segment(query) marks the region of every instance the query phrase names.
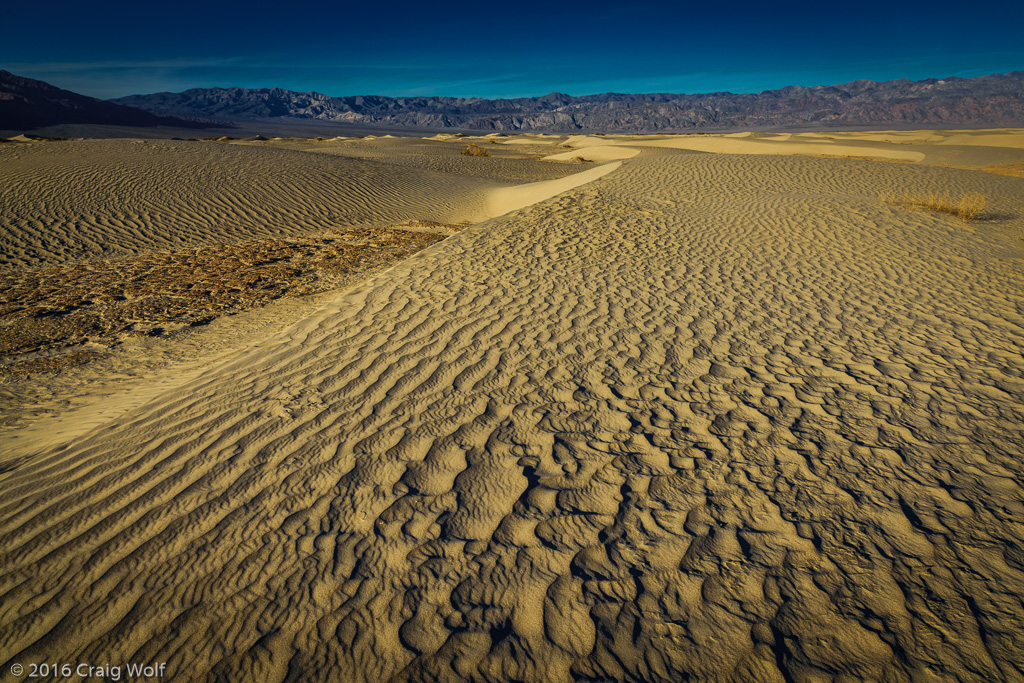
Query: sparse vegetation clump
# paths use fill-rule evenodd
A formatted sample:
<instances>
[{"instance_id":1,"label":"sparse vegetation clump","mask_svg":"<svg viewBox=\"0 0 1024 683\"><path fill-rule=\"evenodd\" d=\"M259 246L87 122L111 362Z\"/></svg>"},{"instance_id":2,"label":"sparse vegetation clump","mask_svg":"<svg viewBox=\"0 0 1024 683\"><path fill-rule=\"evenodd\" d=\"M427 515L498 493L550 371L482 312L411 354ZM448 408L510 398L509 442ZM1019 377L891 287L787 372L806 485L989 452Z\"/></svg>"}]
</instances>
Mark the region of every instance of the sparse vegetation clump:
<instances>
[{"instance_id":1,"label":"sparse vegetation clump","mask_svg":"<svg viewBox=\"0 0 1024 683\"><path fill-rule=\"evenodd\" d=\"M907 210L923 210L948 214L955 216L965 222L969 222L978 217L987 205L987 198L982 194L975 192L966 193L957 202L947 193L908 194L900 196L886 192L881 194L881 199L888 204Z\"/></svg>"},{"instance_id":2,"label":"sparse vegetation clump","mask_svg":"<svg viewBox=\"0 0 1024 683\"><path fill-rule=\"evenodd\" d=\"M1024 178L1024 162L1018 162L1014 163L1002 164L985 166L981 170L991 173L1013 177Z\"/></svg>"},{"instance_id":3,"label":"sparse vegetation clump","mask_svg":"<svg viewBox=\"0 0 1024 683\"><path fill-rule=\"evenodd\" d=\"M474 143L467 146L461 153L461 155L468 156L472 156L485 157L490 156L490 153L484 148Z\"/></svg>"},{"instance_id":4,"label":"sparse vegetation clump","mask_svg":"<svg viewBox=\"0 0 1024 683\"><path fill-rule=\"evenodd\" d=\"M0 379L78 365L104 352L65 355L87 343L112 348L127 338L166 336L179 329L203 326L219 317L257 308L282 297L298 297L343 289L467 226L422 221L427 230L382 228L337 230L324 235L289 239L270 238L169 251L159 251L127 258L91 262L87 265L55 265L0 273ZM34 356L39 353L58 354L57 358L42 363Z\"/></svg>"}]
</instances>

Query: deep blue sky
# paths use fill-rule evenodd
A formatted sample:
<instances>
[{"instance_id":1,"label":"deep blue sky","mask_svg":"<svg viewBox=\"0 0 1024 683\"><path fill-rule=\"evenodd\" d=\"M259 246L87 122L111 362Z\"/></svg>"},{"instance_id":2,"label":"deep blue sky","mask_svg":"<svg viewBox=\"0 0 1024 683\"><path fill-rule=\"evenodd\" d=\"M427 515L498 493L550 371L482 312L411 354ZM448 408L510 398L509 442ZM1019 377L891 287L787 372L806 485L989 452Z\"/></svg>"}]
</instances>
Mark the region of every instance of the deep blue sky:
<instances>
[{"instance_id":1,"label":"deep blue sky","mask_svg":"<svg viewBox=\"0 0 1024 683\"><path fill-rule=\"evenodd\" d=\"M579 95L606 92L754 92L790 85L834 84L862 78L877 80L979 75L1024 69L1024 0L979 3L817 0L813 2L668 2L644 0L536 2L532 0L454 4L424 0L414 3L364 1L357 5L340 0L327 4L274 1L177 0L171 3L58 1L25 6L6 29L0 47L0 68L92 96L107 98L130 94L218 86L273 87L330 94L437 95L495 97L533 96L558 91Z\"/></svg>"}]
</instances>

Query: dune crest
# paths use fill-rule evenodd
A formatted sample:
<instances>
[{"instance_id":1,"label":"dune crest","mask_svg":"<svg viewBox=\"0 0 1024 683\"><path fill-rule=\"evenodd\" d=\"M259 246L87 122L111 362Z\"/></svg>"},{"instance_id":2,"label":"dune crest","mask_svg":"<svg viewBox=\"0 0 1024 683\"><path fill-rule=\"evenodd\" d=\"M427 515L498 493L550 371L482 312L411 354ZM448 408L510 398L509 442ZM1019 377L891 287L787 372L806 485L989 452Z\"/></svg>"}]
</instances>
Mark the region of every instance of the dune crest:
<instances>
[{"instance_id":1,"label":"dune crest","mask_svg":"<svg viewBox=\"0 0 1024 683\"><path fill-rule=\"evenodd\" d=\"M607 175L621 166L620 160L598 166L563 178L492 190L488 198L487 213L490 217L503 215L543 201Z\"/></svg>"},{"instance_id":2,"label":"dune crest","mask_svg":"<svg viewBox=\"0 0 1024 683\"><path fill-rule=\"evenodd\" d=\"M639 153L640 149L618 145L583 146L579 152L575 150L546 156L544 160L555 161L571 161L575 159L582 159L586 161L602 163L610 161L630 158Z\"/></svg>"},{"instance_id":3,"label":"dune crest","mask_svg":"<svg viewBox=\"0 0 1024 683\"><path fill-rule=\"evenodd\" d=\"M386 135L356 146L350 143L294 143L300 150L269 142L230 143L153 140L107 140L52 142L32 146L31 156L14 145L0 146L0 228L6 238L0 245L0 267L69 262L86 257L114 257L211 243L322 234L334 228L422 219L447 223L473 222L489 216L488 199L491 190L534 180L558 178L580 170L573 167L492 159L479 168L460 165L456 146L438 149L431 154L399 155L403 142Z\"/></svg>"}]
</instances>

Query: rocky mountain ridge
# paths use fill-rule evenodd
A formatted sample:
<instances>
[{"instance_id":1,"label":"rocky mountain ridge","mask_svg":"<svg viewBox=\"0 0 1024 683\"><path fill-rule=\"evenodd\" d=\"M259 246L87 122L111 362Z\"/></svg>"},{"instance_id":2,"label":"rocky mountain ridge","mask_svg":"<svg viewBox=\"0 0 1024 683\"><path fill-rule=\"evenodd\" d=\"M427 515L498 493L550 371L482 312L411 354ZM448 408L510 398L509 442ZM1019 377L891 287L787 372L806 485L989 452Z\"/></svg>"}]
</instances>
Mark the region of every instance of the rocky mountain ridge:
<instances>
[{"instance_id":1,"label":"rocky mountain ridge","mask_svg":"<svg viewBox=\"0 0 1024 683\"><path fill-rule=\"evenodd\" d=\"M357 96L333 97L317 92L300 93L279 89L215 88L123 97L111 101L165 116L185 116L224 120L292 118L386 126L501 131L569 132L583 130L615 132L683 132L704 129L738 129L768 127L844 127L874 125L1010 126L1024 124L1024 70L979 77L878 82L863 80L832 86L794 86L752 94L717 93L701 94L628 94L610 93L577 97L555 92L541 97L490 100L479 98Z\"/></svg>"},{"instance_id":2,"label":"rocky mountain ridge","mask_svg":"<svg viewBox=\"0 0 1024 683\"><path fill-rule=\"evenodd\" d=\"M170 126L190 128L204 128L208 123L178 116L156 114L119 103L105 101L58 88L45 82L18 76L0 69L0 130L31 130L51 125L68 124L94 124L143 127Z\"/></svg>"}]
</instances>

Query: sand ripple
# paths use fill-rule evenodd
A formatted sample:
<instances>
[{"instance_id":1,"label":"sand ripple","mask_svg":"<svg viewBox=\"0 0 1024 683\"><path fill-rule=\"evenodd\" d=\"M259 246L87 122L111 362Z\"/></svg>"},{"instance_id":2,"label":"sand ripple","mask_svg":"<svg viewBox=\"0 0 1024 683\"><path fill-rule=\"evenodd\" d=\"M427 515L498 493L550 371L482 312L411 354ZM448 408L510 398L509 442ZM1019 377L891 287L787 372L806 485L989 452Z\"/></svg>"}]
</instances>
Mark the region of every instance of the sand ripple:
<instances>
[{"instance_id":1,"label":"sand ripple","mask_svg":"<svg viewBox=\"0 0 1024 683\"><path fill-rule=\"evenodd\" d=\"M646 150L604 179L462 233L423 251L263 347L59 450L10 466L0 477L0 659L12 661L166 661L174 678L237 680L801 680L1016 680L1024 671L1024 495L1024 363L1020 180L964 171L864 162ZM948 216L899 212L877 199L880 189L986 191L998 217L971 228Z\"/></svg>"},{"instance_id":2,"label":"sand ripple","mask_svg":"<svg viewBox=\"0 0 1024 683\"><path fill-rule=\"evenodd\" d=\"M93 140L37 143L28 151L16 144L0 147L0 267L69 262L85 258L133 255L156 249L174 249L223 242L310 235L372 222L376 225L415 219L455 223L486 218L486 193L512 183L461 174L285 149L204 142L172 141ZM545 173L520 172L523 181L563 176L571 170L538 163Z\"/></svg>"}]
</instances>

